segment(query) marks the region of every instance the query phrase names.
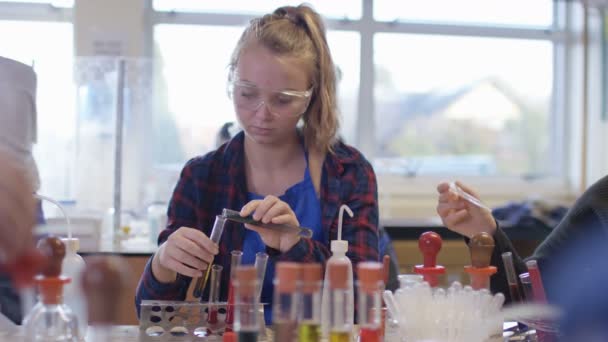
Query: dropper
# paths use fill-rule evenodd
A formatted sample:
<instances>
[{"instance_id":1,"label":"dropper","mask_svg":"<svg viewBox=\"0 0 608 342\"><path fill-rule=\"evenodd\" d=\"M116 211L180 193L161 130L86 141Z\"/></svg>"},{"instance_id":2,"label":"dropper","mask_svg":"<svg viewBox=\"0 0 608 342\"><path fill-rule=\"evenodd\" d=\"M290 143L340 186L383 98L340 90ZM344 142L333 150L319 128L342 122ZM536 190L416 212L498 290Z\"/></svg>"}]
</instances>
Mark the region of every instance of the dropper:
<instances>
[{"instance_id":1,"label":"dropper","mask_svg":"<svg viewBox=\"0 0 608 342\"><path fill-rule=\"evenodd\" d=\"M478 199L465 191L454 182L450 182L449 185L449 191L457 195L458 195L465 200L479 207L480 208L487 209L491 211L491 208L490 208L484 204Z\"/></svg>"}]
</instances>

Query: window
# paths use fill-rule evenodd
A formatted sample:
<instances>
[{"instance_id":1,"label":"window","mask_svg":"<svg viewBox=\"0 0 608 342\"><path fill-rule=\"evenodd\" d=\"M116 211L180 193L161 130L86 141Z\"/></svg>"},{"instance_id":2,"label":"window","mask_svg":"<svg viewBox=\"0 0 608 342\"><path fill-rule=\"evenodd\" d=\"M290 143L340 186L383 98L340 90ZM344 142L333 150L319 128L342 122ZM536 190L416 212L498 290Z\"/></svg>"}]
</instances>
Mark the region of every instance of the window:
<instances>
[{"instance_id":1,"label":"window","mask_svg":"<svg viewBox=\"0 0 608 342\"><path fill-rule=\"evenodd\" d=\"M553 52L551 42L515 39L392 34L376 34L374 44L376 76L375 85L376 113L376 154L378 171L409 175L440 174L484 176L517 176L532 177L547 176L552 170L552 156L549 152L550 106L552 92Z\"/></svg>"},{"instance_id":2,"label":"window","mask_svg":"<svg viewBox=\"0 0 608 342\"><path fill-rule=\"evenodd\" d=\"M74 174L74 136L76 121L74 107L75 98L72 80L73 58L73 38L71 23L15 21L0 21L0 37L17 37L12 39L3 39L0 45L0 55L28 64L33 64L37 75L37 108L38 140L34 147L34 155L39 169L41 181L41 193L60 199L68 198L71 194L71 180Z\"/></svg>"}]
</instances>

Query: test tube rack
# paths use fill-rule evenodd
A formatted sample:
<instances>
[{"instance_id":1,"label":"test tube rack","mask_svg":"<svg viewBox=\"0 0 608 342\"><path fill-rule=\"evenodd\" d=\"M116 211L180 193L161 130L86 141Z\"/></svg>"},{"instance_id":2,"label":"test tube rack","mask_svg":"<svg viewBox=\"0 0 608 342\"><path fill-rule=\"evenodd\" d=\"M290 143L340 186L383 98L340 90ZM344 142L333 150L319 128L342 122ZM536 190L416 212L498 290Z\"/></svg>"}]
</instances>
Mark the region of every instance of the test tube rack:
<instances>
[{"instance_id":1,"label":"test tube rack","mask_svg":"<svg viewBox=\"0 0 608 342\"><path fill-rule=\"evenodd\" d=\"M221 341L226 325L224 322L227 309L227 302L221 302L212 304L195 301L173 301L151 300L143 300L141 304L139 324L139 341L143 342L152 341L158 341L162 342L169 341ZM260 305L258 312L261 321L260 332L260 340L266 340L266 327L264 323L264 305ZM218 323L211 326L207 323L208 312L209 306L218 310Z\"/></svg>"}]
</instances>

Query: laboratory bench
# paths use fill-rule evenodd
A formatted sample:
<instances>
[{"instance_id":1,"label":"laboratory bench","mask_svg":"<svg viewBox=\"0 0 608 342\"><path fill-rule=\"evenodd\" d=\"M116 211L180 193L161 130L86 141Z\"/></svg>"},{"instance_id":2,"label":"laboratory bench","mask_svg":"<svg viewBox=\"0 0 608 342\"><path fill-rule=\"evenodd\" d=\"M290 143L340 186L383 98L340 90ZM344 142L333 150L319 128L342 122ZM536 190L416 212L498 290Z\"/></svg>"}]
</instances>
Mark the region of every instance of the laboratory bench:
<instances>
[{"instance_id":1,"label":"laboratory bench","mask_svg":"<svg viewBox=\"0 0 608 342\"><path fill-rule=\"evenodd\" d=\"M392 240L399 264L400 273L412 273L413 266L422 263L422 256L418 248L418 238L424 231L434 231L442 237L444 243L436 261L446 268L446 275L442 280L442 285L446 285L456 280L465 283L469 282L468 276L463 272L463 267L471 263L468 248L460 235L445 228L437 218L419 219L421 220L401 219L382 220L381 223ZM79 253L86 259L96 256L117 257L128 266L131 272L131 276L128 282L130 296L118 303L122 308L118 323L126 325L137 325L138 321L136 315L134 303L134 298L139 279L150 257L158 247L149 240L142 239L138 241L127 241L118 247L105 241L97 250L84 250ZM515 247L522 256L529 256L538 244L549 232L525 232L509 227L504 230L512 240ZM189 300L194 299L189 291Z\"/></svg>"}]
</instances>

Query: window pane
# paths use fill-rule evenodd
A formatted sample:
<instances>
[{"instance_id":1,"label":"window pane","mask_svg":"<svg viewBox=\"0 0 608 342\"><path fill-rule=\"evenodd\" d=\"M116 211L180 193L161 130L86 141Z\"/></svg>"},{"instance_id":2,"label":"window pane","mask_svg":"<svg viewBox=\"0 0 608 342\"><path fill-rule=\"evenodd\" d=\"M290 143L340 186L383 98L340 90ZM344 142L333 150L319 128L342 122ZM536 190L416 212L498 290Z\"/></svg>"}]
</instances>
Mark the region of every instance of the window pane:
<instances>
[{"instance_id":1,"label":"window pane","mask_svg":"<svg viewBox=\"0 0 608 342\"><path fill-rule=\"evenodd\" d=\"M377 156L382 158L377 161L379 170L415 174L441 173L481 175L540 175L552 172L549 144L550 103L552 88L552 47L550 42L503 39L412 35L378 34L375 39L376 80L375 84Z\"/></svg>"},{"instance_id":2,"label":"window pane","mask_svg":"<svg viewBox=\"0 0 608 342\"><path fill-rule=\"evenodd\" d=\"M261 15L272 11L281 6L290 5L296 6L302 3L302 1L296 0L268 0L261 2L253 2L249 0L215 1L170 0L154 0L154 9L158 11L208 12L217 13L244 14ZM332 1L316 0L306 1L309 4L325 17L359 19L361 16L361 0L338 0Z\"/></svg>"},{"instance_id":3,"label":"window pane","mask_svg":"<svg viewBox=\"0 0 608 342\"><path fill-rule=\"evenodd\" d=\"M72 23L24 22L0 21L0 37L11 37L11 39L3 39L0 45L0 55L9 58L17 60L26 64L33 64L37 75L37 142L34 148L34 155L39 168L41 183L41 193L60 199L71 198L71 186L70 179L73 174L75 118L73 85L72 81L73 53Z\"/></svg>"},{"instance_id":4,"label":"window pane","mask_svg":"<svg viewBox=\"0 0 608 342\"><path fill-rule=\"evenodd\" d=\"M552 25L553 6L551 0L511 0L507 1L501 0L426 0L422 1L414 0L374 0L374 16L377 20L388 21L398 20L456 22L463 23L536 26L548 26Z\"/></svg>"},{"instance_id":5,"label":"window pane","mask_svg":"<svg viewBox=\"0 0 608 342\"><path fill-rule=\"evenodd\" d=\"M359 88L360 60L359 54L360 46L360 33L340 31L328 31L328 41L334 62L338 71L338 99L339 111L341 115L340 122L340 136L348 143L353 144L356 132L357 110L357 103Z\"/></svg>"}]
</instances>

